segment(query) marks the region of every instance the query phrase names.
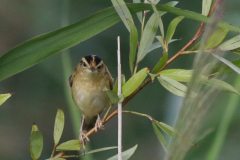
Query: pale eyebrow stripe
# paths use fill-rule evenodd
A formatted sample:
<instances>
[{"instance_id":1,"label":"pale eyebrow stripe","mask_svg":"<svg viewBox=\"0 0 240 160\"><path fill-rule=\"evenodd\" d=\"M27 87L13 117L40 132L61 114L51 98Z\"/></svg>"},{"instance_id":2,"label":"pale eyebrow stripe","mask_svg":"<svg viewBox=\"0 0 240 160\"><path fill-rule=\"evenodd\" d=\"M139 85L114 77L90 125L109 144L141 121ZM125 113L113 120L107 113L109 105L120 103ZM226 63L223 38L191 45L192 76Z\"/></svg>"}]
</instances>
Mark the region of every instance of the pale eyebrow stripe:
<instances>
[{"instance_id":1,"label":"pale eyebrow stripe","mask_svg":"<svg viewBox=\"0 0 240 160\"><path fill-rule=\"evenodd\" d=\"M103 61L102 61L95 67L97 67L103 64Z\"/></svg>"},{"instance_id":2,"label":"pale eyebrow stripe","mask_svg":"<svg viewBox=\"0 0 240 160\"><path fill-rule=\"evenodd\" d=\"M85 63L90 69L90 64L88 64L87 60L84 58L82 58L82 61L85 62Z\"/></svg>"}]
</instances>

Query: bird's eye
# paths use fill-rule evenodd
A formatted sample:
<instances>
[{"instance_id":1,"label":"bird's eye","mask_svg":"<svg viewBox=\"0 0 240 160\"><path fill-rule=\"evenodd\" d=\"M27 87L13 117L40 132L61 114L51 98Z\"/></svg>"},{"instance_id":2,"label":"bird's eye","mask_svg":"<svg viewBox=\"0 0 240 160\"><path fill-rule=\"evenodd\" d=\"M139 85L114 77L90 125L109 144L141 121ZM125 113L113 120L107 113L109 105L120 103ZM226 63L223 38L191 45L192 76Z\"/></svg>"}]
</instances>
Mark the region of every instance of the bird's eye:
<instances>
[{"instance_id":1,"label":"bird's eye","mask_svg":"<svg viewBox=\"0 0 240 160\"><path fill-rule=\"evenodd\" d=\"M85 62L83 62L83 67L86 67L87 66Z\"/></svg>"},{"instance_id":2,"label":"bird's eye","mask_svg":"<svg viewBox=\"0 0 240 160\"><path fill-rule=\"evenodd\" d=\"M98 67L97 68L99 71L103 66L104 65L101 65Z\"/></svg>"}]
</instances>

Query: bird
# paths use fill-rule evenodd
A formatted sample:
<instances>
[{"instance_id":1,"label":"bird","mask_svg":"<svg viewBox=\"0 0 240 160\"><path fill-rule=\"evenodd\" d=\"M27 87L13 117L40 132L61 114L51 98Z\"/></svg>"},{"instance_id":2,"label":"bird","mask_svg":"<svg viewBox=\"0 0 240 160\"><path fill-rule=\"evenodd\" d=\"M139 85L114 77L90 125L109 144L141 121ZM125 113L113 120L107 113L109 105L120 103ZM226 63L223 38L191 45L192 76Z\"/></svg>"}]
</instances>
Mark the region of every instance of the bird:
<instances>
[{"instance_id":1,"label":"bird","mask_svg":"<svg viewBox=\"0 0 240 160\"><path fill-rule=\"evenodd\" d=\"M99 57L95 55L89 55L84 57L80 61L72 74L69 79L69 84L71 88L72 96L74 102L77 107L82 115L80 131L79 132L79 139L82 144L85 151L84 142L84 138L88 140L90 139L84 134L94 127L96 132L98 128L103 127L100 117L101 112L111 103L107 95L103 90L105 87L110 90L114 89L113 88L113 79L107 67Z\"/></svg>"}]
</instances>

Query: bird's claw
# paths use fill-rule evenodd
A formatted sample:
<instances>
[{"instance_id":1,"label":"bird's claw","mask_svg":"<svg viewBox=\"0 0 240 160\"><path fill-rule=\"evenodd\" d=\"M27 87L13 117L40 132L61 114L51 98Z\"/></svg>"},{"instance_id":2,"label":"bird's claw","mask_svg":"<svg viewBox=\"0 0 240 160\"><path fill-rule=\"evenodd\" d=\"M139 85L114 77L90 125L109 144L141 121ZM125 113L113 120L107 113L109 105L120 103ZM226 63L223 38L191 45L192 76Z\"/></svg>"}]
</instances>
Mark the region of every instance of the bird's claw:
<instances>
[{"instance_id":1,"label":"bird's claw","mask_svg":"<svg viewBox=\"0 0 240 160\"><path fill-rule=\"evenodd\" d=\"M101 120L99 116L95 124L95 132L99 131L97 130L100 129L104 129L104 125L103 125Z\"/></svg>"},{"instance_id":2,"label":"bird's claw","mask_svg":"<svg viewBox=\"0 0 240 160\"><path fill-rule=\"evenodd\" d=\"M83 149L85 153L85 146L86 142L84 142L86 141L84 140L90 141L87 135L85 134L81 131L80 130L79 139L80 143L83 145ZM85 140L84 139L85 137Z\"/></svg>"}]
</instances>

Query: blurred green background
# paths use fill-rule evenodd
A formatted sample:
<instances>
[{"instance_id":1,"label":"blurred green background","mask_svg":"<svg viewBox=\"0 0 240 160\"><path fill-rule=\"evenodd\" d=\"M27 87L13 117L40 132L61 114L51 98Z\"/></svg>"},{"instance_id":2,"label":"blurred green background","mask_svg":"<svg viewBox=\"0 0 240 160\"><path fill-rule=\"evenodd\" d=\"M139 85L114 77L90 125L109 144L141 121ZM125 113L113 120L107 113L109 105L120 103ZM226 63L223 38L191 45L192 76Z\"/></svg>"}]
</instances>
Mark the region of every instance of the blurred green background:
<instances>
[{"instance_id":1,"label":"blurred green background","mask_svg":"<svg viewBox=\"0 0 240 160\"><path fill-rule=\"evenodd\" d=\"M72 122L64 92L64 88L67 84L67 79L63 78L63 68L61 60L61 54L55 54L36 65L18 74L4 80L0 82L0 93L15 93L9 100L0 107L0 159L30 159L29 144L31 128L33 121L37 124L44 137L44 147L41 159L46 159L50 157L53 146L53 129L55 117L58 108L62 109L65 113L66 122L61 142L77 138L74 136ZM0 56L15 46L35 36L61 28L61 1L57 0L45 1L19 0L0 0ZM123 23L118 23L99 34L69 49L72 62L72 71L84 55L94 54L100 56L108 67L113 77L116 79L117 71L117 58L116 54L117 46L117 36L121 36L122 70L128 80L130 76L128 59L129 47L129 34ZM182 99L168 92L156 81L147 86L124 107L124 110L130 110L148 114L160 121L173 125L181 105ZM152 128L151 122L146 118L128 114L123 114L123 151L138 144L138 148L134 155L131 159L148 159L152 160L163 159L164 152ZM84 0L69 0L70 5L69 16L70 24L77 22L98 11L112 6L111 1L107 0L98 1L94 0L82 1ZM239 117L237 112L231 124L222 152L218 160L227 159L236 160L240 159L240 149L239 140L240 136ZM105 130L91 136L91 142L87 144L93 149L111 146L117 146L117 117L115 117L105 125ZM182 40L170 44L169 56L172 56L192 38L201 23L188 19L184 19L179 25L173 38ZM212 114L208 118L210 128L216 128L231 93L221 93L214 106L210 111ZM229 0L225 2L223 20L231 24L240 26L239 16L240 0ZM204 159L208 150L211 145L215 132L212 132L203 140L197 143L200 147L193 147L185 159ZM188 55L180 57L166 68L174 68L191 69L194 55ZM148 55L140 64L139 69L146 66L153 68L161 56L163 50L157 49ZM201 13L201 0L187 0L179 2L176 7ZM94 159L103 160L117 154L117 150L112 150L92 155ZM164 27L166 31L169 23L176 15L171 14L167 14L163 16ZM231 83L235 77L235 74L230 74L226 80ZM135 23L140 31L140 24L135 15ZM237 34L230 32L227 37L229 37ZM162 0L162 4L170 1ZM130 4L131 1L124 1Z\"/></svg>"}]
</instances>

